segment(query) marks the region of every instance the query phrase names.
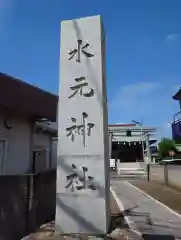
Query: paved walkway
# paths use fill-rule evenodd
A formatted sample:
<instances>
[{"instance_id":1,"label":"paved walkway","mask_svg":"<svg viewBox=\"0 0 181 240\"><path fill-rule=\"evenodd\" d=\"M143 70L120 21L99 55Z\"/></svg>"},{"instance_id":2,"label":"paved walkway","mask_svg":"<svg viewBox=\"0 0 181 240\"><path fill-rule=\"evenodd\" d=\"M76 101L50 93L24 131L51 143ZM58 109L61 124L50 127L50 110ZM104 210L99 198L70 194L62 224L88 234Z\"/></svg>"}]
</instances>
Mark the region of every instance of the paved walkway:
<instances>
[{"instance_id":1,"label":"paved walkway","mask_svg":"<svg viewBox=\"0 0 181 240\"><path fill-rule=\"evenodd\" d=\"M119 179L111 180L111 189L112 189L120 208L124 213L125 218L131 228L137 231L146 239L181 239L181 218L179 214L175 213L169 209L159 203L131 184L139 185L137 180L131 180L130 182L122 181ZM142 182L143 184L143 180L139 180ZM176 236L174 238L170 236Z\"/></svg>"},{"instance_id":2,"label":"paved walkway","mask_svg":"<svg viewBox=\"0 0 181 240\"><path fill-rule=\"evenodd\" d=\"M144 191L151 196L161 202L168 206L180 214L181 214L181 191L174 189L156 181L149 181L151 182L136 180L138 181L130 181L133 185Z\"/></svg>"}]
</instances>

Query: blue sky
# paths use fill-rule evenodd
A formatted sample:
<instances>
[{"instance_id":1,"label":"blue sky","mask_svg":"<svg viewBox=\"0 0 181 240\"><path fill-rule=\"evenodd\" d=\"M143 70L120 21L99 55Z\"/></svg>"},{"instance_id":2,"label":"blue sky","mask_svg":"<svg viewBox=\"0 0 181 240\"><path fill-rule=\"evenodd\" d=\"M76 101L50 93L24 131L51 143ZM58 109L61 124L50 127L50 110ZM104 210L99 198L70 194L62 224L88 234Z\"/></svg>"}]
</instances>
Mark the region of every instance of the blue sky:
<instances>
[{"instance_id":1,"label":"blue sky","mask_svg":"<svg viewBox=\"0 0 181 240\"><path fill-rule=\"evenodd\" d=\"M63 20L101 14L105 26L106 36L106 65L108 97L109 123L130 123L132 119L139 120L143 119L144 125L152 125L158 127L160 135L170 135L170 129L167 123L172 120L173 114L179 111L179 106L177 102L172 99L173 94L178 90L181 85L181 0L152 0L148 1L142 0L116 0L108 1L98 0L85 1L67 0L33 0L29 1L21 0L0 0L0 71L22 79L27 82L38 86L54 93L58 93L59 69L59 52L60 30L60 22Z\"/></svg>"}]
</instances>

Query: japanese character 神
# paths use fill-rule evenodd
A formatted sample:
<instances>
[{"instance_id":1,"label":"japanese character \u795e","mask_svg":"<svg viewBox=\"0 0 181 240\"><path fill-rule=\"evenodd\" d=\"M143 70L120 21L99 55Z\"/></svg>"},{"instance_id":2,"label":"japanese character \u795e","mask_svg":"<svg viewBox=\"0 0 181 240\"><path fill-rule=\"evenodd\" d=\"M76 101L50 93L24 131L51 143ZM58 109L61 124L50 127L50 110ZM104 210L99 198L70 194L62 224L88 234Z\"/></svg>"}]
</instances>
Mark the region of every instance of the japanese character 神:
<instances>
[{"instance_id":1,"label":"japanese character \u795e","mask_svg":"<svg viewBox=\"0 0 181 240\"><path fill-rule=\"evenodd\" d=\"M86 138L87 136L91 136L91 131L95 124L89 122L87 123L88 114L84 112L82 114L82 123L80 124L76 124L76 118L71 118L72 124L73 125L67 128L66 129L67 133L66 136L71 138L72 143L75 139L75 134L82 135L83 141L83 145L85 148L86 144Z\"/></svg>"}]
</instances>

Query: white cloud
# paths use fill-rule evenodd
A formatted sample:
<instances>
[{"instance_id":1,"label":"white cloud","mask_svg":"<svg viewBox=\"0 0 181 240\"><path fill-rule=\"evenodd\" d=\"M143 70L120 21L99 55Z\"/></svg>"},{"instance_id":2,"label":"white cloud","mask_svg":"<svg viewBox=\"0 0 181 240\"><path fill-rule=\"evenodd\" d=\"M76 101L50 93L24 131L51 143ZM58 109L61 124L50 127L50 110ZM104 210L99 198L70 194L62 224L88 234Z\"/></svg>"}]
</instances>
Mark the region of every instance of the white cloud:
<instances>
[{"instance_id":1,"label":"white cloud","mask_svg":"<svg viewBox=\"0 0 181 240\"><path fill-rule=\"evenodd\" d=\"M180 39L181 38L181 34L180 33L177 33L173 34L169 34L165 37L165 41L168 42L174 42Z\"/></svg>"},{"instance_id":2,"label":"white cloud","mask_svg":"<svg viewBox=\"0 0 181 240\"><path fill-rule=\"evenodd\" d=\"M11 19L12 13L13 7L14 9L15 0L0 0L0 36L1 38L5 36L7 34L9 25L9 20Z\"/></svg>"},{"instance_id":3,"label":"white cloud","mask_svg":"<svg viewBox=\"0 0 181 240\"><path fill-rule=\"evenodd\" d=\"M118 122L114 124L120 125L118 124L123 125L127 123L124 122Z\"/></svg>"},{"instance_id":4,"label":"white cloud","mask_svg":"<svg viewBox=\"0 0 181 240\"><path fill-rule=\"evenodd\" d=\"M14 0L0 0L0 19L2 20L6 19L7 16L8 18L9 13L12 9L14 5Z\"/></svg>"},{"instance_id":5,"label":"white cloud","mask_svg":"<svg viewBox=\"0 0 181 240\"><path fill-rule=\"evenodd\" d=\"M178 92L181 87L181 84L175 84L177 85L173 85L173 87L172 87L176 94L177 91Z\"/></svg>"},{"instance_id":6,"label":"white cloud","mask_svg":"<svg viewBox=\"0 0 181 240\"><path fill-rule=\"evenodd\" d=\"M145 101L147 98L148 94L151 95L159 86L160 85L156 83L146 82L142 82L138 83L122 86L117 93L110 104L110 107L116 107L118 106L123 109L129 111L134 111L135 109L135 105L136 103L139 107L139 108L144 105L145 105ZM142 108L138 111L140 112L144 111L145 108ZM147 103L149 102L147 101L146 101Z\"/></svg>"},{"instance_id":7,"label":"white cloud","mask_svg":"<svg viewBox=\"0 0 181 240\"><path fill-rule=\"evenodd\" d=\"M132 119L139 121L143 120L143 124L146 125L155 126L159 128L159 134L163 134L168 135L171 133L171 129L168 127L168 123L172 118L173 114L179 110L179 106L177 104L172 98L175 92L175 84L172 88L172 85L168 83L162 82L141 82L137 83L121 86L118 90L115 96L109 104L109 116L116 122L120 122L131 123Z\"/></svg>"},{"instance_id":8,"label":"white cloud","mask_svg":"<svg viewBox=\"0 0 181 240\"><path fill-rule=\"evenodd\" d=\"M5 10L11 6L13 1L11 0L0 0L0 9L4 9Z\"/></svg>"}]
</instances>

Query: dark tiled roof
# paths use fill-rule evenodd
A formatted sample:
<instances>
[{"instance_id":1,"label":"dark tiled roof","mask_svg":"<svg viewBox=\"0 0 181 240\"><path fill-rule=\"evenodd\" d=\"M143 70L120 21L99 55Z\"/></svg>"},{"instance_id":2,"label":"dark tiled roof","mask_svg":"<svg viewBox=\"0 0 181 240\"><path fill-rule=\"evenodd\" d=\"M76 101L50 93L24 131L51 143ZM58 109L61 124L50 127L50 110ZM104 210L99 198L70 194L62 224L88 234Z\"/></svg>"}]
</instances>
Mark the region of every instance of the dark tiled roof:
<instances>
[{"instance_id":1,"label":"dark tiled roof","mask_svg":"<svg viewBox=\"0 0 181 240\"><path fill-rule=\"evenodd\" d=\"M3 73L0 73L0 107L2 108L9 109L13 111L18 112L29 117L33 119L45 118L51 121L56 121L57 106L58 100L58 96L51 93L45 91L37 87L31 85L20 80Z\"/></svg>"},{"instance_id":2,"label":"dark tiled roof","mask_svg":"<svg viewBox=\"0 0 181 240\"><path fill-rule=\"evenodd\" d=\"M181 100L181 87L178 92L172 97L174 100Z\"/></svg>"}]
</instances>

